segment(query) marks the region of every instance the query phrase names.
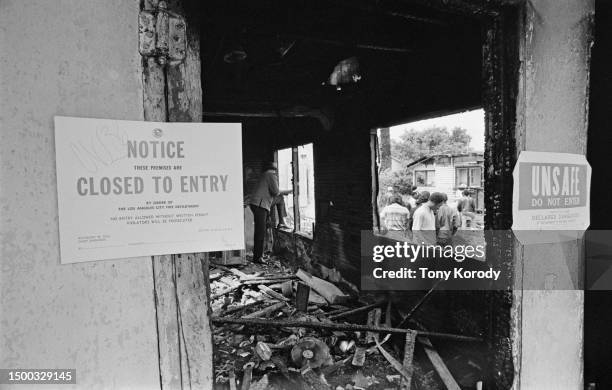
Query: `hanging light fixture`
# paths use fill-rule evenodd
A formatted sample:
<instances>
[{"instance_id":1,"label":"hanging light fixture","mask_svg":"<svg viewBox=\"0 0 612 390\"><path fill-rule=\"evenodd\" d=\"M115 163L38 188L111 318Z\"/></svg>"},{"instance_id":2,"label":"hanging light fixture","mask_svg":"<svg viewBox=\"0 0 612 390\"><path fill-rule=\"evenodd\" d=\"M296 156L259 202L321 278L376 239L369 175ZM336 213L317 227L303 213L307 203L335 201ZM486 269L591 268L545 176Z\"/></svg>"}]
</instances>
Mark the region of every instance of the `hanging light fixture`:
<instances>
[{"instance_id":1,"label":"hanging light fixture","mask_svg":"<svg viewBox=\"0 0 612 390\"><path fill-rule=\"evenodd\" d=\"M361 80L362 77L360 73L360 65L357 57L351 57L341 61L337 64L329 77L327 83L330 85L336 86L337 89L341 89L341 86L348 84L355 83Z\"/></svg>"}]
</instances>

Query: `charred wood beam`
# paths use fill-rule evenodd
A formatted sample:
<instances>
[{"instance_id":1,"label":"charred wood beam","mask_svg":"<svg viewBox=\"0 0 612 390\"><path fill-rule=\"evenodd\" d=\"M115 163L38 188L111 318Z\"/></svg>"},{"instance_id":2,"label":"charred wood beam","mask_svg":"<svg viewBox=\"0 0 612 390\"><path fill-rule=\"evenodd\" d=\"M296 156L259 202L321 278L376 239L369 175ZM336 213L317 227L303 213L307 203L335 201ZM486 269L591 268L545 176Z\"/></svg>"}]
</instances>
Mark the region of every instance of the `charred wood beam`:
<instances>
[{"instance_id":1,"label":"charred wood beam","mask_svg":"<svg viewBox=\"0 0 612 390\"><path fill-rule=\"evenodd\" d=\"M371 14L382 15L406 20L412 22L416 22L441 26L449 25L445 21L433 18L415 15L405 12L400 12L382 8L378 6L372 6L364 4L358 4L351 1L338 0L334 0L335 3L347 8L351 8Z\"/></svg>"},{"instance_id":2,"label":"charred wood beam","mask_svg":"<svg viewBox=\"0 0 612 390\"><path fill-rule=\"evenodd\" d=\"M331 320L340 319L338 318L343 318L366 311L370 310L370 309L378 307L385 303L385 301L381 301L374 303L358 308L340 313L334 314L327 317Z\"/></svg>"},{"instance_id":3,"label":"charred wood beam","mask_svg":"<svg viewBox=\"0 0 612 390\"><path fill-rule=\"evenodd\" d=\"M226 324L234 324L255 326L292 327L299 327L342 331L355 331L385 333L394 333L405 334L411 332L417 332L417 336L423 336L456 341L483 342L481 338L477 337L426 331L417 331L410 329L395 328L379 326L374 326L354 324L345 324L326 322L303 321L291 320L282 320L235 318L212 317L212 322L217 325Z\"/></svg>"},{"instance_id":4,"label":"charred wood beam","mask_svg":"<svg viewBox=\"0 0 612 390\"><path fill-rule=\"evenodd\" d=\"M332 39L328 39L310 36L295 34L281 34L281 36L291 39L336 46L356 48L367 50L382 51L402 53L411 53L415 50L405 47L391 46L387 46L370 43L364 43L352 42L348 40Z\"/></svg>"},{"instance_id":5,"label":"charred wood beam","mask_svg":"<svg viewBox=\"0 0 612 390\"><path fill-rule=\"evenodd\" d=\"M211 295L210 299L212 300L217 299L223 296L240 288L244 286L242 284L238 284L223 291L213 295Z\"/></svg>"},{"instance_id":6,"label":"charred wood beam","mask_svg":"<svg viewBox=\"0 0 612 390\"><path fill-rule=\"evenodd\" d=\"M480 0L411 0L412 3L450 14L455 14L474 17L497 17L500 13L499 6L495 1L493 2L486 3ZM496 1L500 4L501 0Z\"/></svg>"},{"instance_id":7,"label":"charred wood beam","mask_svg":"<svg viewBox=\"0 0 612 390\"><path fill-rule=\"evenodd\" d=\"M413 307L409 312L404 318L398 326L398 327L402 327L406 325L407 323L418 309L427 301L430 296L441 282L443 281L443 279L439 279L428 291Z\"/></svg>"},{"instance_id":8,"label":"charred wood beam","mask_svg":"<svg viewBox=\"0 0 612 390\"><path fill-rule=\"evenodd\" d=\"M313 109L301 106L297 106L289 109L275 110L221 110L204 110L204 117L230 117L265 118L313 118L318 120L323 128L327 131L332 128L334 119L333 112L320 109Z\"/></svg>"}]
</instances>

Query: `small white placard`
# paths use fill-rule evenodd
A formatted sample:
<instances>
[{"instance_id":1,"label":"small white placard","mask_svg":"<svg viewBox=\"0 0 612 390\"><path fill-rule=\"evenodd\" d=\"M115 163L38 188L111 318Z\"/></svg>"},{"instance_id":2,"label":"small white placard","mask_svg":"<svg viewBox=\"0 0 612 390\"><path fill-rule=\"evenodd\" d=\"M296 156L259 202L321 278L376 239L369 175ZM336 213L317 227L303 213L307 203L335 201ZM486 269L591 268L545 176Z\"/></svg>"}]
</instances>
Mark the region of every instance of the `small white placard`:
<instances>
[{"instance_id":1,"label":"small white placard","mask_svg":"<svg viewBox=\"0 0 612 390\"><path fill-rule=\"evenodd\" d=\"M561 241L575 239L587 229L590 223L590 212L589 207L590 197L591 168L584 155L562 153L522 151L513 172L514 183L513 194L513 230L522 243L537 243Z\"/></svg>"}]
</instances>

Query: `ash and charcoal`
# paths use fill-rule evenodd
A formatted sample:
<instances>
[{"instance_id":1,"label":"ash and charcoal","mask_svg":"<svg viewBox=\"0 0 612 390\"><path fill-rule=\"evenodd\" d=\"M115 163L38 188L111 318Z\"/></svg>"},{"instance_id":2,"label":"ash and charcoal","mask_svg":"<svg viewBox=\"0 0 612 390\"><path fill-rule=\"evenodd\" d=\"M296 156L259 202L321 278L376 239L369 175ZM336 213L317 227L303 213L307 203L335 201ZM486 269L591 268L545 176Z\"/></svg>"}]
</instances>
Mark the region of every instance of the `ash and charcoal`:
<instances>
[{"instance_id":1,"label":"ash and charcoal","mask_svg":"<svg viewBox=\"0 0 612 390\"><path fill-rule=\"evenodd\" d=\"M215 390L310 389L369 389L479 389L484 373L479 341L460 340L463 336L447 335L443 343L436 343L437 351L431 345L420 348L414 348L415 341L428 342L429 338L420 336L418 331L399 332L391 326L406 323L419 327L416 321L407 321L393 308L390 300L372 296L354 296L341 290L337 286L300 270L295 272L284 266L278 258L273 257L265 264L249 264L245 266L226 266L212 264L210 269L211 303L213 319ZM437 352L448 352L447 367ZM450 368L453 375L449 378L444 377Z\"/></svg>"}]
</instances>

